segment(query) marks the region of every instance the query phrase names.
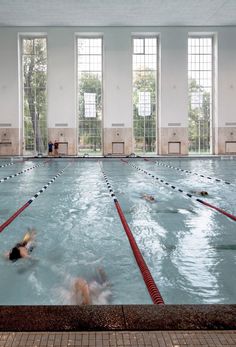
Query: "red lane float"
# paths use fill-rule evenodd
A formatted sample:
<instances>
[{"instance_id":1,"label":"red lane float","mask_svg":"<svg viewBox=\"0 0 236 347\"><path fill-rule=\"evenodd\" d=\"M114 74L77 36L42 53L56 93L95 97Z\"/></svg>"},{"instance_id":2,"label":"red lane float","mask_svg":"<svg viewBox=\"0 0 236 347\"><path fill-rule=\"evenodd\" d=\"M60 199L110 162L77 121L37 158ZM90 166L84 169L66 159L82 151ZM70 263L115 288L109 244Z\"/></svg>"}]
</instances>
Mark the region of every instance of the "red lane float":
<instances>
[{"instance_id":1,"label":"red lane float","mask_svg":"<svg viewBox=\"0 0 236 347\"><path fill-rule=\"evenodd\" d=\"M135 165L128 163L130 162L122 159L120 160L125 163L139 171L146 174L147 175L165 185L176 191L177 191L185 195L189 198L191 198L198 202L211 208L215 210L233 220L236 221L236 216L220 208L200 199L196 198L195 198L193 194L187 193L173 185L168 182L166 182L163 180L147 171L140 168Z\"/></svg>"},{"instance_id":2,"label":"red lane float","mask_svg":"<svg viewBox=\"0 0 236 347\"><path fill-rule=\"evenodd\" d=\"M210 204L210 203L207 202L200 199L196 199L196 201L197 201L213 209L214 209L222 214L235 221L236 221L236 216L233 215L229 213L228 212L221 209L220 208Z\"/></svg>"},{"instance_id":3,"label":"red lane float","mask_svg":"<svg viewBox=\"0 0 236 347\"><path fill-rule=\"evenodd\" d=\"M154 304L164 304L164 301L156 284L153 278L143 257L136 242L127 222L118 200L115 195L110 184L106 175L103 171L102 169L101 169L110 193L113 199L118 213L123 226L129 241L132 250L135 258L140 270L145 283L152 300Z\"/></svg>"},{"instance_id":4,"label":"red lane float","mask_svg":"<svg viewBox=\"0 0 236 347\"><path fill-rule=\"evenodd\" d=\"M26 203L19 209L6 221L0 226L0 232L2 232L15 218L27 208L30 204L29 200L27 203Z\"/></svg>"},{"instance_id":5,"label":"red lane float","mask_svg":"<svg viewBox=\"0 0 236 347\"><path fill-rule=\"evenodd\" d=\"M10 217L0 226L0 232L2 232L12 221L28 207L33 201L51 185L64 171L67 167L68 165L55 176L44 186L19 209Z\"/></svg>"},{"instance_id":6,"label":"red lane float","mask_svg":"<svg viewBox=\"0 0 236 347\"><path fill-rule=\"evenodd\" d=\"M145 283L154 304L164 304L164 301L161 295L159 290L156 285L153 278L141 253L139 249L131 231L120 206L118 201L116 199L115 204L115 205L128 238L134 255L141 272Z\"/></svg>"}]
</instances>

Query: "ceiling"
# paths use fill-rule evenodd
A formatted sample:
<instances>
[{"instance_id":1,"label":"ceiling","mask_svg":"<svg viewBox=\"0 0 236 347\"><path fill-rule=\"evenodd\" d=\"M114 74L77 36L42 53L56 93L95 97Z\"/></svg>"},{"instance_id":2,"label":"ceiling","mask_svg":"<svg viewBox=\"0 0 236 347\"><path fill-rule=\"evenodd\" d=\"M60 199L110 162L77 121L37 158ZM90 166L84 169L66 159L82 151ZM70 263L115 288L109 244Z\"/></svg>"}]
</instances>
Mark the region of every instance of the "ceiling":
<instances>
[{"instance_id":1,"label":"ceiling","mask_svg":"<svg viewBox=\"0 0 236 347\"><path fill-rule=\"evenodd\" d=\"M97 0L0 0L0 26L232 26L236 25L236 0Z\"/></svg>"}]
</instances>

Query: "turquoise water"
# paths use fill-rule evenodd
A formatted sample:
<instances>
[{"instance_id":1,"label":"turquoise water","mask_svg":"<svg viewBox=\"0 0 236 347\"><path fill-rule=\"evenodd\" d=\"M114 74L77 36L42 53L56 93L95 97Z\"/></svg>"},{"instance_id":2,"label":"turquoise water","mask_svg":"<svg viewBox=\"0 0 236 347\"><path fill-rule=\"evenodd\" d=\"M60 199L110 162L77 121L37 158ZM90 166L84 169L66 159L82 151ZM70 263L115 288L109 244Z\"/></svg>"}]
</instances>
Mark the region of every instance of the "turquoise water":
<instances>
[{"instance_id":1,"label":"turquoise water","mask_svg":"<svg viewBox=\"0 0 236 347\"><path fill-rule=\"evenodd\" d=\"M96 277L96 273L101 267L107 276L111 293L108 303L115 304L150 304L151 300L135 260L127 238L101 172L99 160L73 160L60 159L50 161L35 169L0 184L0 220L1 224L23 205L60 171L66 169L44 192L9 225L0 234L0 251L2 255L20 241L28 227L33 227L37 230L36 245L30 259L21 259L14 263L7 261L3 255L0 259L0 305L52 305L71 304L71 290L74 279L79 276L91 281ZM161 184L118 159L100 160L100 161L118 199L138 245L166 304L192 304L221 303L227 304L236 302L236 225L234 221ZM129 162L188 192L195 190L206 190L209 194L206 201L236 215L236 193L235 160L197 159L173 159L162 159L161 163L230 181L231 185L212 182L205 178L187 174L140 159L134 159ZM0 179L43 162L35 160L15 161L13 165L0 169ZM143 194L152 194L156 200L155 204L142 199ZM9 162L5 159L0 165Z\"/></svg>"}]
</instances>

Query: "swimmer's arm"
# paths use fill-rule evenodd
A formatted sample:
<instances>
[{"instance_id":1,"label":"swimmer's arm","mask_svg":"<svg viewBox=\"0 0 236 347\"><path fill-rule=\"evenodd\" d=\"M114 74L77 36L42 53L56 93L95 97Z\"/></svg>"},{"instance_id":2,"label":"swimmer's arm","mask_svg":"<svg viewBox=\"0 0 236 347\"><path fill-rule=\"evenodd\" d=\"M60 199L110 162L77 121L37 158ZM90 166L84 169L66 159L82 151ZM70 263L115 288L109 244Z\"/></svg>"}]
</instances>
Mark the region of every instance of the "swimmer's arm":
<instances>
[{"instance_id":1,"label":"swimmer's arm","mask_svg":"<svg viewBox=\"0 0 236 347\"><path fill-rule=\"evenodd\" d=\"M90 303L90 298L87 292L84 296L83 304L85 305L89 305L91 302Z\"/></svg>"},{"instance_id":2,"label":"swimmer's arm","mask_svg":"<svg viewBox=\"0 0 236 347\"><path fill-rule=\"evenodd\" d=\"M36 235L36 231L33 227L32 229L28 229L29 237L27 243L27 245L30 241L31 242L35 241Z\"/></svg>"},{"instance_id":3,"label":"swimmer's arm","mask_svg":"<svg viewBox=\"0 0 236 347\"><path fill-rule=\"evenodd\" d=\"M79 295L82 296L82 302L78 303L80 304L85 305L91 304L90 293L89 285L88 285L87 281L82 278L77 278L74 284L74 289L76 297L77 297L79 293Z\"/></svg>"},{"instance_id":4,"label":"swimmer's arm","mask_svg":"<svg viewBox=\"0 0 236 347\"><path fill-rule=\"evenodd\" d=\"M85 284L84 284L82 288L83 296L83 303L84 305L88 305L91 304L90 299L90 291L87 283Z\"/></svg>"}]
</instances>

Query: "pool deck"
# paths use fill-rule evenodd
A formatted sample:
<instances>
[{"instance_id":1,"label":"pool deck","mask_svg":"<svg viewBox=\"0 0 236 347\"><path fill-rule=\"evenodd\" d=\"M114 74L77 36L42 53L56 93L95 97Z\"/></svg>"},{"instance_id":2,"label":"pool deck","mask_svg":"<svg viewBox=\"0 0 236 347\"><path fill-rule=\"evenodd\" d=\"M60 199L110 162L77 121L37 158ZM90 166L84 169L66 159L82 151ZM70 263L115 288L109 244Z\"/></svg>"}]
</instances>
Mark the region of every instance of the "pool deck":
<instances>
[{"instance_id":1,"label":"pool deck","mask_svg":"<svg viewBox=\"0 0 236 347\"><path fill-rule=\"evenodd\" d=\"M25 332L4 332L0 333L0 347L64 347L68 346L73 347L103 347L185 347L191 346L198 347L219 347L221 346L236 347L236 330L232 331L208 331L142 331L136 332L132 331L106 332L42 332L44 333L33 332L29 333Z\"/></svg>"},{"instance_id":2,"label":"pool deck","mask_svg":"<svg viewBox=\"0 0 236 347\"><path fill-rule=\"evenodd\" d=\"M236 346L236 305L116 305L112 306L0 306L0 347L18 347L28 346L32 347L97 346L115 346L119 347L126 346L140 347L149 346L173 347L192 346Z\"/></svg>"}]
</instances>

